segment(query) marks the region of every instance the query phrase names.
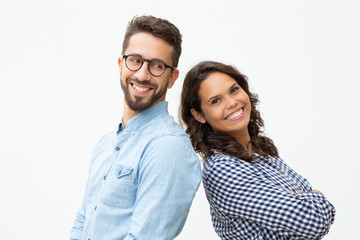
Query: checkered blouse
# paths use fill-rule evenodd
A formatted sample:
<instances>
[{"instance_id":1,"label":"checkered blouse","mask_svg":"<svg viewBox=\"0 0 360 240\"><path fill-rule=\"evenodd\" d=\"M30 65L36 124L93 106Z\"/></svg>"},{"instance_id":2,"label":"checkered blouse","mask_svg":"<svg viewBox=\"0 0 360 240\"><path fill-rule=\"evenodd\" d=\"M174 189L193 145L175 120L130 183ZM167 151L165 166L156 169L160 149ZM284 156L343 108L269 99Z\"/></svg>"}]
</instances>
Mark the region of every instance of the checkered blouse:
<instances>
[{"instance_id":1,"label":"checkered blouse","mask_svg":"<svg viewBox=\"0 0 360 240\"><path fill-rule=\"evenodd\" d=\"M252 164L224 154L218 154L211 157L204 163L203 176L203 183L207 198L209 202L213 225L218 235L223 239L242 239L246 240L257 239L321 239L328 231L334 220L335 212L334 206L321 194L312 192L312 188L307 180L288 167L280 157L275 158L271 157L265 158L255 154L259 162ZM284 189L296 192L292 195Z\"/></svg>"}]
</instances>

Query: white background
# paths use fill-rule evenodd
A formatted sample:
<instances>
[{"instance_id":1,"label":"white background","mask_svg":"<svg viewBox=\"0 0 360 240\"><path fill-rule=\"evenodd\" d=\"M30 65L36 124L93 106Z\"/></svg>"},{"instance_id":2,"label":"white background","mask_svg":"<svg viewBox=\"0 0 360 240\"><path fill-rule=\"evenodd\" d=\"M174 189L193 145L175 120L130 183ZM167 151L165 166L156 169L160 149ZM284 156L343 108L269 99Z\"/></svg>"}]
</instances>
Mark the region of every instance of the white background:
<instances>
[{"instance_id":1,"label":"white background","mask_svg":"<svg viewBox=\"0 0 360 240\"><path fill-rule=\"evenodd\" d=\"M358 239L357 232L360 225L359 190L359 137L360 25L360 2L355 0L294 1L290 0L276 1L155 1L100 1L0 0L0 102L1 106L0 143L0 240L15 239L67 239L84 190L90 155L95 144L103 134L115 128L119 122L122 110L122 96L116 59L121 55L121 45L127 22L135 15L149 14L168 19L180 28L183 36L183 51L179 66L181 74L174 87L168 93L171 114L177 117L180 90L185 73L200 60L214 60L232 64L249 77L250 88L260 96L260 110L265 121L266 132L276 143L284 160L298 172L308 179L314 187L324 192L337 209L336 220L325 240ZM212 228L207 201L201 185L183 231L177 239L219 239Z\"/></svg>"}]
</instances>

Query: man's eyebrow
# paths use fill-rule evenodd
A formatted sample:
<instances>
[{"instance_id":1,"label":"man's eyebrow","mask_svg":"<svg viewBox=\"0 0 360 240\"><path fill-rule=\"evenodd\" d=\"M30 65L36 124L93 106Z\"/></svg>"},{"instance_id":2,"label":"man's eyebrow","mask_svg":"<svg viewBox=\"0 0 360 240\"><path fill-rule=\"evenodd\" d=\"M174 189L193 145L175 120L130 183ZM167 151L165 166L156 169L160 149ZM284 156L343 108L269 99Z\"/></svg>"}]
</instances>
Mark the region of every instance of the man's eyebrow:
<instances>
[{"instance_id":1,"label":"man's eyebrow","mask_svg":"<svg viewBox=\"0 0 360 240\"><path fill-rule=\"evenodd\" d=\"M161 59L157 58L148 59L143 57L141 54L135 53L130 53L125 55L135 55L140 57L144 60L155 61L161 61L165 63L165 61Z\"/></svg>"}]
</instances>

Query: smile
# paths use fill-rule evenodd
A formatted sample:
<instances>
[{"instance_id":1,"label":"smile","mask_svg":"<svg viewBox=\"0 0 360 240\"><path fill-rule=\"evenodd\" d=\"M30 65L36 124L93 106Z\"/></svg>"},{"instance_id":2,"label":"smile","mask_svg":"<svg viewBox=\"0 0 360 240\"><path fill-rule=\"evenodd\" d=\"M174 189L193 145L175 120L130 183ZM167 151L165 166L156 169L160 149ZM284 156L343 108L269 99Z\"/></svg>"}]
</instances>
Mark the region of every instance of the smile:
<instances>
[{"instance_id":1,"label":"smile","mask_svg":"<svg viewBox=\"0 0 360 240\"><path fill-rule=\"evenodd\" d=\"M243 116L244 108L241 108L236 111L232 113L225 117L226 120L235 120L239 119Z\"/></svg>"},{"instance_id":2,"label":"smile","mask_svg":"<svg viewBox=\"0 0 360 240\"><path fill-rule=\"evenodd\" d=\"M130 84L135 91L136 89L136 92L143 93L150 91L152 88L150 87L141 87L133 83L130 83Z\"/></svg>"}]
</instances>

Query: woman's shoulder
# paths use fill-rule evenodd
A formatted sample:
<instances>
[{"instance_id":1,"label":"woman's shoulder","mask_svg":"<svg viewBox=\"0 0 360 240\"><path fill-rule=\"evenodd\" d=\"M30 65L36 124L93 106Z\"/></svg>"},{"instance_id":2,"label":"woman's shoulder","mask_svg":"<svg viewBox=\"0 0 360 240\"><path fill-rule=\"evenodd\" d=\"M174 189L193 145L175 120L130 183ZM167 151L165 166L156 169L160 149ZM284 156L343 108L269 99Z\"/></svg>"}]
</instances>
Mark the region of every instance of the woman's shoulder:
<instances>
[{"instance_id":1,"label":"woman's shoulder","mask_svg":"<svg viewBox=\"0 0 360 240\"><path fill-rule=\"evenodd\" d=\"M219 152L216 152L211 156L206 159L204 164L206 165L223 164L229 164L233 163L235 164L239 162L243 162L243 160L237 158L237 157Z\"/></svg>"},{"instance_id":2,"label":"woman's shoulder","mask_svg":"<svg viewBox=\"0 0 360 240\"><path fill-rule=\"evenodd\" d=\"M238 169L245 170L250 169L254 167L254 164L250 163L246 161L230 155L221 153L215 153L215 154L211 156L206 159L203 165L204 166L203 171L204 175L205 175L212 172L221 171L224 169L230 169L234 170Z\"/></svg>"},{"instance_id":3,"label":"woman's shoulder","mask_svg":"<svg viewBox=\"0 0 360 240\"><path fill-rule=\"evenodd\" d=\"M216 165L227 164L232 164L248 166L254 165L254 164L244 160L231 155L219 152L215 152L215 153L206 159L205 160L204 165L211 165L218 164ZM255 157L257 158L256 155Z\"/></svg>"}]
</instances>

